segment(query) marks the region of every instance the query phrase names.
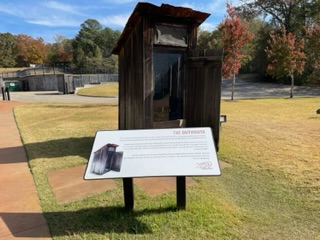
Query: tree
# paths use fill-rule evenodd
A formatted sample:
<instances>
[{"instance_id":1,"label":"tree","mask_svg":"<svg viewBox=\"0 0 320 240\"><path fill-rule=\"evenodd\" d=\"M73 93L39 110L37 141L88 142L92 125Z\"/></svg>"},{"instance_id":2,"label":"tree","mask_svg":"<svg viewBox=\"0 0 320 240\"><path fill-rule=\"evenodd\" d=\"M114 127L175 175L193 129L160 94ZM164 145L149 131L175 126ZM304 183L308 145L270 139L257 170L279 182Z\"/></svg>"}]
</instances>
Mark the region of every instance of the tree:
<instances>
[{"instance_id":1,"label":"tree","mask_svg":"<svg viewBox=\"0 0 320 240\"><path fill-rule=\"evenodd\" d=\"M288 34L284 25L281 30L280 34L277 34L273 31L271 31L270 36L268 43L269 45L266 49L267 56L269 61L267 72L272 76L278 78L288 76L291 78L291 83L290 98L294 97L293 96L294 80L294 73L296 72L301 74L303 72L306 59L305 55L303 51L304 43L304 39L302 38L298 41L296 41L296 36L289 32Z\"/></svg>"},{"instance_id":2,"label":"tree","mask_svg":"<svg viewBox=\"0 0 320 240\"><path fill-rule=\"evenodd\" d=\"M320 73L316 66L312 63L314 55L320 56L320 48L314 48L310 45L308 45L308 41L309 36L306 35L306 29L311 28L315 24L320 24L320 0L244 0L240 0L241 4L240 6L236 8L244 19L250 19L256 17L265 17L264 20L268 22L275 29L281 29L282 25L284 25L287 32L294 33L298 37L306 37L306 45L305 52L307 59L305 66L305 70L303 74L294 80L303 82L308 81L308 83L313 83L317 82L317 75Z\"/></svg>"},{"instance_id":3,"label":"tree","mask_svg":"<svg viewBox=\"0 0 320 240\"><path fill-rule=\"evenodd\" d=\"M93 19L89 19L81 24L81 28L75 39L72 44L73 50L73 60L76 66L81 68L86 67L105 68L109 67L114 68L113 61L109 59L111 56L111 52L117 41L120 36L120 31L114 31L108 27L104 29L98 21Z\"/></svg>"},{"instance_id":4,"label":"tree","mask_svg":"<svg viewBox=\"0 0 320 240\"><path fill-rule=\"evenodd\" d=\"M246 62L242 62L242 66L241 68L245 67L247 69L251 72L259 74L259 77L262 78L266 76L266 71L268 63L266 54L265 50L267 46L267 41L269 38L269 33L273 29L270 24L261 20L257 19L252 19L247 23L249 27L250 32L254 33L254 39L248 44L250 49L245 52L251 58ZM246 51L247 46L245 46Z\"/></svg>"},{"instance_id":5,"label":"tree","mask_svg":"<svg viewBox=\"0 0 320 240\"><path fill-rule=\"evenodd\" d=\"M21 34L20 34L16 36L17 42L16 46L17 56L17 65L20 66L28 66L31 64L40 64L44 63L47 58L48 48L46 44L44 42L42 38L33 39L32 37L27 35Z\"/></svg>"},{"instance_id":6,"label":"tree","mask_svg":"<svg viewBox=\"0 0 320 240\"><path fill-rule=\"evenodd\" d=\"M103 58L109 58L111 55L111 53L119 38L121 34L122 33L118 30L115 30L115 31L107 27L100 31L100 32L97 39L97 43L101 50Z\"/></svg>"},{"instance_id":7,"label":"tree","mask_svg":"<svg viewBox=\"0 0 320 240\"><path fill-rule=\"evenodd\" d=\"M302 31L303 27L307 25L315 19L319 17L318 11L320 6L320 1L316 0L255 0L242 0L243 4L238 7L237 9L241 14L244 18L248 19L254 18L259 16L268 17L271 23L275 26L280 28L283 24L288 32L295 32L297 33Z\"/></svg>"},{"instance_id":8,"label":"tree","mask_svg":"<svg viewBox=\"0 0 320 240\"><path fill-rule=\"evenodd\" d=\"M220 38L220 32L217 30L215 30L211 32L200 29L199 29L198 33L197 48L200 49L209 49L222 48Z\"/></svg>"},{"instance_id":9,"label":"tree","mask_svg":"<svg viewBox=\"0 0 320 240\"><path fill-rule=\"evenodd\" d=\"M56 35L55 38L55 44L54 42L51 46L50 44L50 48L48 56L48 62L53 65L56 63L61 62L71 62L72 60L72 40L68 39L65 37L61 35Z\"/></svg>"},{"instance_id":10,"label":"tree","mask_svg":"<svg viewBox=\"0 0 320 240\"><path fill-rule=\"evenodd\" d=\"M102 30L102 26L97 20L93 19L87 19L85 22L80 25L81 26L81 30L84 30L90 32L98 32Z\"/></svg>"},{"instance_id":11,"label":"tree","mask_svg":"<svg viewBox=\"0 0 320 240\"><path fill-rule=\"evenodd\" d=\"M318 24L313 24L313 25L307 28L306 29L306 38L305 51L307 56L306 69L309 73L308 78L309 83L313 84L314 85L320 86L320 81L319 77L320 73L320 54L318 53L320 48L320 25Z\"/></svg>"},{"instance_id":12,"label":"tree","mask_svg":"<svg viewBox=\"0 0 320 240\"><path fill-rule=\"evenodd\" d=\"M92 19L88 19L83 23L81 24L81 28L72 44L73 48L73 57L75 64L79 67L84 67L86 60L86 58L94 58L95 56L96 49L98 46L98 37L99 33L102 29L102 27L100 23L96 20Z\"/></svg>"},{"instance_id":13,"label":"tree","mask_svg":"<svg viewBox=\"0 0 320 240\"><path fill-rule=\"evenodd\" d=\"M253 39L253 34L247 31L247 26L237 15L236 11L231 5L227 3L227 9L228 17L219 25L218 29L221 34L221 41L224 48L225 55L223 65L223 77L227 78L233 76L232 91L231 99L234 100L235 82L235 76L238 72L241 65L241 60L244 56L241 51L245 44Z\"/></svg>"},{"instance_id":14,"label":"tree","mask_svg":"<svg viewBox=\"0 0 320 240\"><path fill-rule=\"evenodd\" d=\"M15 49L16 47L16 41L15 36L10 33L0 33L0 67L14 67L16 64L16 59L15 61L16 55Z\"/></svg>"}]
</instances>

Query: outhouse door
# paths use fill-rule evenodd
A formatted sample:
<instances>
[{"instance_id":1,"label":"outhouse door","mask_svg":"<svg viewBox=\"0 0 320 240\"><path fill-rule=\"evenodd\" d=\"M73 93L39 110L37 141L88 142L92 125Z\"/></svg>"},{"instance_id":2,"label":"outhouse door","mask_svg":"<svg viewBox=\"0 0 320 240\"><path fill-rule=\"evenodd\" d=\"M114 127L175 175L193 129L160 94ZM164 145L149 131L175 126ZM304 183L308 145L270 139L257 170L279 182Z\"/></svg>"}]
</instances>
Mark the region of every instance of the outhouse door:
<instances>
[{"instance_id":1,"label":"outhouse door","mask_svg":"<svg viewBox=\"0 0 320 240\"><path fill-rule=\"evenodd\" d=\"M220 112L222 56L223 50L202 50L182 51L176 50L166 51L155 49L153 57L154 91L153 103L154 105L154 127L176 127L176 121L171 120L183 120L183 127L211 127L217 152L219 148L220 116ZM186 199L186 180L185 176L177 176L176 180L177 194L177 208L185 209ZM155 124L155 122L162 122L167 121L164 125ZM174 125L168 124L170 122L174 122Z\"/></svg>"},{"instance_id":2,"label":"outhouse door","mask_svg":"<svg viewBox=\"0 0 320 240\"><path fill-rule=\"evenodd\" d=\"M180 119L184 119L187 127L212 127L216 144L218 148L220 121L221 78L222 59L223 49L211 50L195 50L187 51L171 50L171 51L159 49L155 49L153 58L154 82L154 95L153 99L154 109L154 114L153 118L154 122L170 121Z\"/></svg>"},{"instance_id":3,"label":"outhouse door","mask_svg":"<svg viewBox=\"0 0 320 240\"><path fill-rule=\"evenodd\" d=\"M187 127L211 127L213 132L215 143L218 151L219 142L220 122L221 85L222 75L222 65L223 49L216 49L212 50L193 50L188 52L187 61L187 65L185 86L184 117Z\"/></svg>"}]
</instances>

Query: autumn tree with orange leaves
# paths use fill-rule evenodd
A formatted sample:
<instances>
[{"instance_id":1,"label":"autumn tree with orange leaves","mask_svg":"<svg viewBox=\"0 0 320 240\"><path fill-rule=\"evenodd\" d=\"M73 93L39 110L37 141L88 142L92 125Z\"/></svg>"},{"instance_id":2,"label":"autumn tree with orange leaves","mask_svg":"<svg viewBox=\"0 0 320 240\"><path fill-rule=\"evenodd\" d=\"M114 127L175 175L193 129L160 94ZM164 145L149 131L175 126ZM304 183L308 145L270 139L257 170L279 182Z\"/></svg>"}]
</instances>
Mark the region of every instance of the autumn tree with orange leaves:
<instances>
[{"instance_id":1,"label":"autumn tree with orange leaves","mask_svg":"<svg viewBox=\"0 0 320 240\"><path fill-rule=\"evenodd\" d=\"M241 65L241 59L245 56L241 52L242 48L244 47L246 43L250 42L253 38L253 33L248 32L248 28L247 24L238 17L235 9L227 2L227 10L228 16L224 20L219 26L218 29L221 34L221 40L223 48L225 53L223 61L223 66L222 73L224 78L233 77L232 87L232 91L231 100L235 99L234 98L235 84L235 76L238 72Z\"/></svg>"},{"instance_id":2,"label":"autumn tree with orange leaves","mask_svg":"<svg viewBox=\"0 0 320 240\"><path fill-rule=\"evenodd\" d=\"M34 39L30 36L24 34L20 34L16 36L17 62L17 66L27 66L30 64L44 64L47 58L48 48L43 39L41 38Z\"/></svg>"},{"instance_id":3,"label":"autumn tree with orange leaves","mask_svg":"<svg viewBox=\"0 0 320 240\"><path fill-rule=\"evenodd\" d=\"M294 80L294 74L297 73L301 74L303 72L306 59L305 53L303 51L304 44L304 40L302 37L298 42L294 33L287 32L284 26L282 26L281 32L278 34L271 30L270 37L268 43L269 45L266 49L267 57L269 62L267 70L267 73L276 78L279 78L289 76L291 79L290 98L293 98Z\"/></svg>"},{"instance_id":4,"label":"autumn tree with orange leaves","mask_svg":"<svg viewBox=\"0 0 320 240\"><path fill-rule=\"evenodd\" d=\"M68 39L65 37L61 35L56 35L55 38L55 43L49 45L48 59L48 63L52 65L53 65L60 62L72 62L72 53L73 55L72 48L72 40Z\"/></svg>"}]
</instances>

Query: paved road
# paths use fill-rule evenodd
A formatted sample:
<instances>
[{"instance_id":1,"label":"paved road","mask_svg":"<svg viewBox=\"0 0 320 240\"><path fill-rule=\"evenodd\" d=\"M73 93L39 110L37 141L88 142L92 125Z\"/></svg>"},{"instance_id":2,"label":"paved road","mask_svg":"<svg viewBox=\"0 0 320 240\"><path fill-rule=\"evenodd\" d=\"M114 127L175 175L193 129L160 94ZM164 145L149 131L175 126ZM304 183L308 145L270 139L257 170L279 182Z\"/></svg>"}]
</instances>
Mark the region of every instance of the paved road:
<instances>
[{"instance_id":1,"label":"paved road","mask_svg":"<svg viewBox=\"0 0 320 240\"><path fill-rule=\"evenodd\" d=\"M119 99L115 98L87 97L74 94L65 95L55 91L48 92L11 92L10 94L11 100L17 101L28 102L38 101L39 102L73 102L80 103L78 102L89 103L102 103L117 104ZM256 98L281 97L288 98L290 94L290 86L286 85L275 84L269 83L264 83L248 82L237 79L236 82L235 99ZM294 89L294 97L311 96L320 96L320 88L300 87L296 86ZM222 80L222 99L230 99L231 97L232 80Z\"/></svg>"},{"instance_id":2,"label":"paved road","mask_svg":"<svg viewBox=\"0 0 320 240\"><path fill-rule=\"evenodd\" d=\"M288 85L275 84L271 83L267 83L247 82L240 79L236 79L235 94L234 99L255 98L260 98L281 97L288 98L290 95L290 86ZM293 96L295 97L316 96L320 96L320 88L316 88L306 87L295 86L294 89ZM222 99L231 99L232 80L222 80Z\"/></svg>"}]
</instances>

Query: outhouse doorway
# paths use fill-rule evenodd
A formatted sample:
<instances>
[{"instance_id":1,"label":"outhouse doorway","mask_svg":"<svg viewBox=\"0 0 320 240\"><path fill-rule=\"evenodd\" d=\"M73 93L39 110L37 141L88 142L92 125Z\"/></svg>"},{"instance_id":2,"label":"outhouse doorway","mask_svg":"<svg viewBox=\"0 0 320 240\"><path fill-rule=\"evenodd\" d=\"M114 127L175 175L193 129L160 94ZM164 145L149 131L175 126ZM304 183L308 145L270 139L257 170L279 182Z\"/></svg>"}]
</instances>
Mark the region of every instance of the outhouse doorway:
<instances>
[{"instance_id":1,"label":"outhouse doorway","mask_svg":"<svg viewBox=\"0 0 320 240\"><path fill-rule=\"evenodd\" d=\"M172 50L169 52L166 50L161 50L161 48L155 48L153 55L153 77L154 85L153 106L154 104L153 121L156 122L167 121L179 119L183 119L183 104L184 88L185 52L177 50Z\"/></svg>"}]
</instances>

